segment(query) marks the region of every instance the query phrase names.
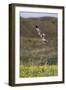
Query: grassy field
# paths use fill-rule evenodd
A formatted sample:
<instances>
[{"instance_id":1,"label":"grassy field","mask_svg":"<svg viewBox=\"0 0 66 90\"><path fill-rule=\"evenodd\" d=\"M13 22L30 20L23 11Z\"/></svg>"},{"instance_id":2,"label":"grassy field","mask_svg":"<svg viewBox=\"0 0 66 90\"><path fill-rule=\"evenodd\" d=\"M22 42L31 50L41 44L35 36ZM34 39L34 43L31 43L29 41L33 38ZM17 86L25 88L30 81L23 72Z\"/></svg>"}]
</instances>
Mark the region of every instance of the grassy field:
<instances>
[{"instance_id":1,"label":"grassy field","mask_svg":"<svg viewBox=\"0 0 66 90\"><path fill-rule=\"evenodd\" d=\"M23 77L21 78L26 77L41 77L52 76L56 76L57 74L58 69L57 71L57 65L42 65L38 66L34 65L35 66L30 65L28 66L20 65L20 77Z\"/></svg>"},{"instance_id":2,"label":"grassy field","mask_svg":"<svg viewBox=\"0 0 66 90\"><path fill-rule=\"evenodd\" d=\"M21 47L20 52L21 50L20 55L20 76L21 78L26 77L38 77L51 76L55 76L59 73L56 72L58 71L57 64L57 55L56 50L54 45L53 45L52 46L50 42L49 45L47 45L43 44L41 40L36 38L26 38L22 37L21 39L22 43L21 41ZM54 44L53 41L54 40L51 40L52 44L53 44Z\"/></svg>"}]
</instances>

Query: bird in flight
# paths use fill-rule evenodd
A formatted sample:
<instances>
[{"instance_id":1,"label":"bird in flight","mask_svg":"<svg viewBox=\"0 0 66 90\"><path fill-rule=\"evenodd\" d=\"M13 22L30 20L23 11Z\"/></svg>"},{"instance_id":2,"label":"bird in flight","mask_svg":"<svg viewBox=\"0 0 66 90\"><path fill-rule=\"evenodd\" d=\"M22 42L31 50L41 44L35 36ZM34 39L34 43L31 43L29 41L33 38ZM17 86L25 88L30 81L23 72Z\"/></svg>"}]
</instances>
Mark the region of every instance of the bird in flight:
<instances>
[{"instance_id":1,"label":"bird in flight","mask_svg":"<svg viewBox=\"0 0 66 90\"><path fill-rule=\"evenodd\" d=\"M43 42L47 42L49 41L45 39L46 35L45 33L42 33L42 35L39 28L36 24L35 28L38 34L42 40Z\"/></svg>"}]
</instances>

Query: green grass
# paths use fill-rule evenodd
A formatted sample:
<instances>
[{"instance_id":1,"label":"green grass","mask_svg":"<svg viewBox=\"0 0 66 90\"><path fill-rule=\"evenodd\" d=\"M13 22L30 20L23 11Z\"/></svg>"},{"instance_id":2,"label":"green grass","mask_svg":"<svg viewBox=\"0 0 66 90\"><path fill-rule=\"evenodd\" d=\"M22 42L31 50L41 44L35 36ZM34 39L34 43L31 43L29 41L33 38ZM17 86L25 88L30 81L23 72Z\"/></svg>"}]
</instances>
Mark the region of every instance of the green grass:
<instances>
[{"instance_id":1,"label":"green grass","mask_svg":"<svg viewBox=\"0 0 66 90\"><path fill-rule=\"evenodd\" d=\"M42 66L35 65L31 66L33 65L24 66L26 65L20 65L20 76L21 78L30 77L40 77L53 76L57 76L58 72L58 68L57 65L40 65Z\"/></svg>"}]
</instances>

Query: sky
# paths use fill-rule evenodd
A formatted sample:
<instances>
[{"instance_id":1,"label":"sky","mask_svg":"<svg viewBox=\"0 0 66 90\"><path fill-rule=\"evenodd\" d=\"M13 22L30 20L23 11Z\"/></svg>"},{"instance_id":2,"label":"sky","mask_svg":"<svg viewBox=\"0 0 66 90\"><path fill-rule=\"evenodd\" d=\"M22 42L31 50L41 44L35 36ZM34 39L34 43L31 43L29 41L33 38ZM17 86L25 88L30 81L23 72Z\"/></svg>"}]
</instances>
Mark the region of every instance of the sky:
<instances>
[{"instance_id":1,"label":"sky","mask_svg":"<svg viewBox=\"0 0 66 90\"><path fill-rule=\"evenodd\" d=\"M48 13L40 12L42 13L38 12L40 13L34 12L22 12L21 10L20 15L22 17L26 18L30 18L43 17L49 17L47 16L52 17L58 17L58 14L56 13Z\"/></svg>"}]
</instances>

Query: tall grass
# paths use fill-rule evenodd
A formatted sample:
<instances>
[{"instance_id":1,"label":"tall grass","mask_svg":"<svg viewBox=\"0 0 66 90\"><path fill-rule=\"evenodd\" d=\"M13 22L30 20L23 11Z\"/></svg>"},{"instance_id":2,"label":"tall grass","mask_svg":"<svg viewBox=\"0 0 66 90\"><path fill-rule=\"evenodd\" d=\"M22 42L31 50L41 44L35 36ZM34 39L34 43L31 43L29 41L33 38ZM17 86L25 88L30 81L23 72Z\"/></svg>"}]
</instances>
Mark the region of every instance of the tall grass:
<instances>
[{"instance_id":1,"label":"tall grass","mask_svg":"<svg viewBox=\"0 0 66 90\"><path fill-rule=\"evenodd\" d=\"M57 70L58 72L57 68L58 70L57 65L39 65L41 66L37 65L32 65L34 66L30 65L26 66L24 65L20 65L20 76L21 78L28 77L40 77L53 76L57 76L58 73Z\"/></svg>"}]
</instances>

